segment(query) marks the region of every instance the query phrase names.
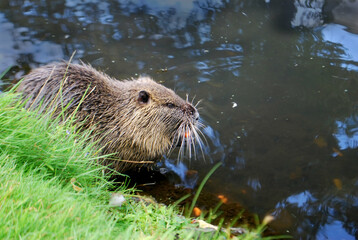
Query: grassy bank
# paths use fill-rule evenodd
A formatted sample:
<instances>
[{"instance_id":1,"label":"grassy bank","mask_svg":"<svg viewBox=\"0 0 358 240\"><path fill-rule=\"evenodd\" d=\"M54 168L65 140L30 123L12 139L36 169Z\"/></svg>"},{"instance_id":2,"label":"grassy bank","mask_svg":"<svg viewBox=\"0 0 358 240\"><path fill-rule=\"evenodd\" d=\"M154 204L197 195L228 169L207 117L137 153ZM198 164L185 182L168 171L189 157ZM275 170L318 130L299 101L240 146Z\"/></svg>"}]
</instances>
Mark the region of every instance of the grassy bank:
<instances>
[{"instance_id":1,"label":"grassy bank","mask_svg":"<svg viewBox=\"0 0 358 240\"><path fill-rule=\"evenodd\" d=\"M50 114L39 114L25 110L14 93L0 93L0 239L129 239L194 239L199 236L203 239L211 238L214 234L198 231L190 219L182 217L174 207L155 204L146 204L133 198L133 192L122 186L115 188L103 173L103 167L95 163L100 160L99 151L95 144L88 141L91 132L78 133L70 122L59 123L51 118ZM126 201L122 206L111 207L108 203L113 190L125 197ZM240 236L240 239L259 239L258 230ZM228 238L227 234L219 233L214 238Z\"/></svg>"}]
</instances>

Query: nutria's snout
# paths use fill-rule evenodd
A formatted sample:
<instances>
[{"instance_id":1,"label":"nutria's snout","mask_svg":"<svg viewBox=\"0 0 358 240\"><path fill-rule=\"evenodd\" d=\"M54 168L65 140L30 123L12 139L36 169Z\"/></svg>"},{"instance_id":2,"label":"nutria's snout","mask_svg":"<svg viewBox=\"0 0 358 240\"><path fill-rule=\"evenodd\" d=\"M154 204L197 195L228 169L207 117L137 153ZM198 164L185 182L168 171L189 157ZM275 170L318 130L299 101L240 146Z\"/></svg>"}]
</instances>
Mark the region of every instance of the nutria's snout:
<instances>
[{"instance_id":1,"label":"nutria's snout","mask_svg":"<svg viewBox=\"0 0 358 240\"><path fill-rule=\"evenodd\" d=\"M175 147L179 147L179 152L178 159L182 158L185 155L190 158L194 155L196 158L196 148L199 147L203 154L203 147L204 145L201 137L205 138L201 130L200 129L204 126L199 120L199 113L195 106L187 100L185 103L180 106L180 109L184 115L183 120L176 131L174 139L171 148Z\"/></svg>"},{"instance_id":2,"label":"nutria's snout","mask_svg":"<svg viewBox=\"0 0 358 240\"><path fill-rule=\"evenodd\" d=\"M199 113L195 107L191 104L190 103L186 103L186 104L181 107L183 108L181 108L183 112L191 116L197 121L199 120Z\"/></svg>"}]
</instances>

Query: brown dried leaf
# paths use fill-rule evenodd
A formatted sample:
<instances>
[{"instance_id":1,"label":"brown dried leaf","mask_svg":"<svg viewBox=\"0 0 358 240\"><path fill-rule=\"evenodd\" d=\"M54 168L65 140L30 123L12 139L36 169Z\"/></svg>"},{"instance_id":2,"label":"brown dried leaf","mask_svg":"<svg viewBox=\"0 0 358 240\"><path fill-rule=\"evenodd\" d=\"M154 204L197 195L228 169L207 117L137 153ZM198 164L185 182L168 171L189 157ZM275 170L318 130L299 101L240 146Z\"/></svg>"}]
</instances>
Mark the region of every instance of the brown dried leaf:
<instances>
[{"instance_id":1,"label":"brown dried leaf","mask_svg":"<svg viewBox=\"0 0 358 240\"><path fill-rule=\"evenodd\" d=\"M333 181L334 184L338 190L341 190L343 185L341 180L337 178L334 178Z\"/></svg>"}]
</instances>

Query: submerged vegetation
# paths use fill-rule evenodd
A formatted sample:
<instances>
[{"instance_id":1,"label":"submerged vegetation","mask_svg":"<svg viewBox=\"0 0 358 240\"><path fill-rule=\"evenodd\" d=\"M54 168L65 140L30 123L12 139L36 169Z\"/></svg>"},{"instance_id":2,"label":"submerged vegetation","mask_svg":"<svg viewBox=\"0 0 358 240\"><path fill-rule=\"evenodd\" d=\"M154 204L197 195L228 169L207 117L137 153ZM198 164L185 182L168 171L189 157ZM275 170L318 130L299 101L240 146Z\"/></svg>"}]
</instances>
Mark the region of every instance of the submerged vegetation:
<instances>
[{"instance_id":1,"label":"submerged vegetation","mask_svg":"<svg viewBox=\"0 0 358 240\"><path fill-rule=\"evenodd\" d=\"M70 120L64 122L57 119L52 119L51 114L39 114L33 111L24 110L22 102L18 101L19 96L10 91L0 95L0 239L38 239L42 238L71 239L167 239L228 238L230 233L226 232L211 232L199 231L196 224L191 223L190 219L182 216L174 206L168 206L144 203L139 196L134 197L134 189L128 189L122 184L111 182L108 177L104 174L103 167L97 163L103 157L98 154L100 149L96 148L96 143L89 140L91 135L90 131L78 132ZM248 230L238 239L258 239L262 230L261 226L252 232ZM117 206L109 205L110 196L115 194L124 196L125 201Z\"/></svg>"}]
</instances>

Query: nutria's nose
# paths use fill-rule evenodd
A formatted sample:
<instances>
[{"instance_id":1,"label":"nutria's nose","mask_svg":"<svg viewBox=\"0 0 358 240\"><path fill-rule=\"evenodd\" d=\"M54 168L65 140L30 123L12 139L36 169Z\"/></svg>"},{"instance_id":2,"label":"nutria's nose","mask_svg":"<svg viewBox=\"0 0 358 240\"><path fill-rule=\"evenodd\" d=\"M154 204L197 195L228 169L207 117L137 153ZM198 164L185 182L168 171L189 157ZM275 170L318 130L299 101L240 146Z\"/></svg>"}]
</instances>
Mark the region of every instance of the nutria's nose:
<instances>
[{"instance_id":1,"label":"nutria's nose","mask_svg":"<svg viewBox=\"0 0 358 240\"><path fill-rule=\"evenodd\" d=\"M199 119L199 114L197 110L196 109L194 116L196 121L200 120Z\"/></svg>"},{"instance_id":2,"label":"nutria's nose","mask_svg":"<svg viewBox=\"0 0 358 240\"><path fill-rule=\"evenodd\" d=\"M195 107L194 108L191 104L187 103L186 104L182 106L183 113L184 112L188 114L193 115L193 116L197 121L199 118L199 114Z\"/></svg>"}]
</instances>

